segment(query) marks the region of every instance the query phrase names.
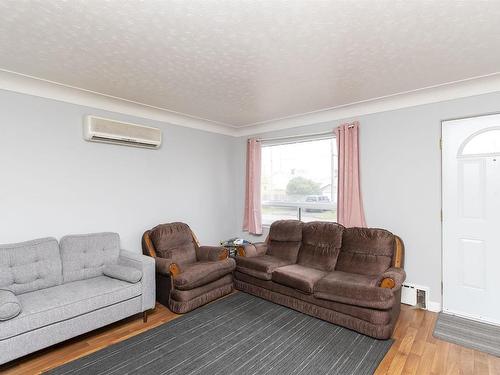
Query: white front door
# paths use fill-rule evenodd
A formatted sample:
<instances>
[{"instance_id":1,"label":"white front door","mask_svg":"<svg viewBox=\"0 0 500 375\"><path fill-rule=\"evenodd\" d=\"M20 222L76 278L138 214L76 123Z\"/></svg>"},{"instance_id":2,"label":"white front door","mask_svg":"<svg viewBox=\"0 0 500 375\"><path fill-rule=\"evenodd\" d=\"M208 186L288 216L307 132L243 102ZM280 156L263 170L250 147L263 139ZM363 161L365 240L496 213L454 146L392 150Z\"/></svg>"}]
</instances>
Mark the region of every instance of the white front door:
<instances>
[{"instance_id":1,"label":"white front door","mask_svg":"<svg viewBox=\"0 0 500 375\"><path fill-rule=\"evenodd\" d=\"M443 148L442 152L443 172L442 200L443 204L443 311L454 314L500 325L500 115L490 115L473 118L447 121L443 122Z\"/></svg>"}]
</instances>

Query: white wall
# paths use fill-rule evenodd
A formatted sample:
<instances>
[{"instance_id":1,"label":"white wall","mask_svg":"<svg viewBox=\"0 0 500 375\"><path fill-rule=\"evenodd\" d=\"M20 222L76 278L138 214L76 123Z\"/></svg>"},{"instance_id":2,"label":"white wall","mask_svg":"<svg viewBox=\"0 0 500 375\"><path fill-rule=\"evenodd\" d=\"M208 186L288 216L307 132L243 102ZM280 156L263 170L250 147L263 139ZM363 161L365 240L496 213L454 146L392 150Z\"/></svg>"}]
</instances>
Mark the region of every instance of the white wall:
<instances>
[{"instance_id":1,"label":"white wall","mask_svg":"<svg viewBox=\"0 0 500 375\"><path fill-rule=\"evenodd\" d=\"M231 137L180 127L31 96L0 90L0 243L17 242L45 236L61 237L66 234L116 230L121 235L122 246L133 251L140 252L140 239L143 231L159 223L173 221L184 221L190 225L204 244L216 244L234 233L234 202L226 197L232 194L230 186L234 171L231 159L236 140ZM85 142L82 138L82 120L86 113L163 128L164 143L160 150L152 150Z\"/></svg>"},{"instance_id":2,"label":"white wall","mask_svg":"<svg viewBox=\"0 0 500 375\"><path fill-rule=\"evenodd\" d=\"M348 120L360 120L360 156L362 189L368 226L385 228L401 236L406 244L405 268L408 275L407 281L430 287L430 299L436 307L441 301L441 223L440 219L441 203L441 152L439 146L442 120L460 117L472 116L500 111L500 92L473 97L362 116ZM235 173L239 174L236 196L240 198L237 210L237 231L254 242L260 239L241 232L243 209L242 200L244 196L245 138L239 139L240 156L234 162ZM264 134L257 136L270 137L326 131L333 128L343 121L331 122Z\"/></svg>"},{"instance_id":3,"label":"white wall","mask_svg":"<svg viewBox=\"0 0 500 375\"><path fill-rule=\"evenodd\" d=\"M40 237L100 231L115 231L121 234L123 248L140 251L140 238L143 231L159 223L177 220L188 222L203 242L209 245L236 235L241 235L244 195L246 137L234 138L40 98L0 90L0 243L16 242ZM361 124L360 137L362 185L367 221L369 226L386 228L401 236L406 244L406 268L409 282L430 287L430 300L440 304L441 262L441 164L439 144L442 120L454 118L500 112L500 92L479 96L357 117ZM164 143L160 151L84 142L81 135L82 119L87 113L160 127L164 130ZM269 137L318 132L335 128L339 121L262 134ZM259 239L244 233L254 241Z\"/></svg>"}]
</instances>

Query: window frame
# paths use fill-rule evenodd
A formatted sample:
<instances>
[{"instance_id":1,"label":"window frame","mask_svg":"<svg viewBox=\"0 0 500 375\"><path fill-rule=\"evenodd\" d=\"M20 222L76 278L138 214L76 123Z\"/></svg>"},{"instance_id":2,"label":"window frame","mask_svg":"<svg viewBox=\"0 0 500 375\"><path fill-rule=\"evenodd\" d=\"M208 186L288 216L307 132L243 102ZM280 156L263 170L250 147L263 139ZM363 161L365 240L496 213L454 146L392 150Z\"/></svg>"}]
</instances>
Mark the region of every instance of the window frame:
<instances>
[{"instance_id":1,"label":"window frame","mask_svg":"<svg viewBox=\"0 0 500 375\"><path fill-rule=\"evenodd\" d=\"M489 132L496 131L500 131L500 126L493 126L488 128L482 129L472 134L465 139L460 146L457 152L457 158L465 159L466 158L489 157L493 157L500 156L500 152L471 153L463 153L471 141L480 136Z\"/></svg>"},{"instance_id":2,"label":"window frame","mask_svg":"<svg viewBox=\"0 0 500 375\"><path fill-rule=\"evenodd\" d=\"M310 135L302 135L279 138L264 139L260 140L261 144L261 148L308 142L328 139L332 142L336 142L336 136L333 131L330 133L326 133ZM291 202L282 202L264 201L261 197L261 211L264 206L273 207L278 207L297 208L297 220L302 220L302 210L307 209L327 208L337 210L338 202L333 203L333 194L330 198L330 204L320 203L297 202L292 204ZM331 173L331 182L332 192L335 185L335 192L338 191L337 181L335 173L336 165L338 171L338 149L336 155L332 152L331 159L332 170ZM261 227L268 228L272 225L271 224L263 223ZM261 160L261 171L263 168L263 160Z\"/></svg>"}]
</instances>

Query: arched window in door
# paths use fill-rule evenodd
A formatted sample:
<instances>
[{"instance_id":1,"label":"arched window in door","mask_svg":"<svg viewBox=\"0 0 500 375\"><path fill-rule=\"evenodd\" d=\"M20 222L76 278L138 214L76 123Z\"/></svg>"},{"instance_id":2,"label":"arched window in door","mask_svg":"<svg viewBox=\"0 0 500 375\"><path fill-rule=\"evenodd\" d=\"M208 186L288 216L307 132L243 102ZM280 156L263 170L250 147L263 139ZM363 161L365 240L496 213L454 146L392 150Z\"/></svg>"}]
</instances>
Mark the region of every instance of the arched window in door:
<instances>
[{"instance_id":1,"label":"arched window in door","mask_svg":"<svg viewBox=\"0 0 500 375\"><path fill-rule=\"evenodd\" d=\"M500 155L500 127L495 127L482 130L472 135L466 139L460 147L458 152L458 156L464 156L462 157L473 156L479 156Z\"/></svg>"}]
</instances>

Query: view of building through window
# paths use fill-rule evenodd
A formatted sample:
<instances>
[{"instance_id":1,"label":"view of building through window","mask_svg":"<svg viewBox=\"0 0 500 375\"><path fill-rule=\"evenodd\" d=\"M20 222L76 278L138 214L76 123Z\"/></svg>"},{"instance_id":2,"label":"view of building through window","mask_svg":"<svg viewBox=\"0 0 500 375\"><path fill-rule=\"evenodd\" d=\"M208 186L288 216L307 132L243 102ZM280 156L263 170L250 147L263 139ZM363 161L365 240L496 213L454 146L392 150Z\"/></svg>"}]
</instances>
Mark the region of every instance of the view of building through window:
<instances>
[{"instance_id":1,"label":"view of building through window","mask_svg":"<svg viewBox=\"0 0 500 375\"><path fill-rule=\"evenodd\" d=\"M262 173L261 177L262 211L262 223L268 225L277 220L284 219L300 219L304 221L320 220L325 221L336 221L337 177L337 154L335 138L329 136L328 138L304 140L294 143L263 145L262 150Z\"/></svg>"}]
</instances>

